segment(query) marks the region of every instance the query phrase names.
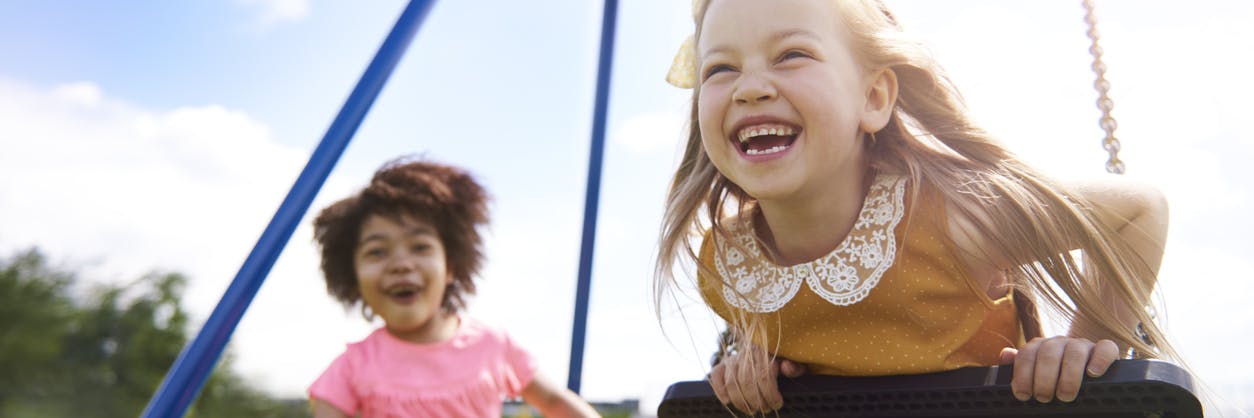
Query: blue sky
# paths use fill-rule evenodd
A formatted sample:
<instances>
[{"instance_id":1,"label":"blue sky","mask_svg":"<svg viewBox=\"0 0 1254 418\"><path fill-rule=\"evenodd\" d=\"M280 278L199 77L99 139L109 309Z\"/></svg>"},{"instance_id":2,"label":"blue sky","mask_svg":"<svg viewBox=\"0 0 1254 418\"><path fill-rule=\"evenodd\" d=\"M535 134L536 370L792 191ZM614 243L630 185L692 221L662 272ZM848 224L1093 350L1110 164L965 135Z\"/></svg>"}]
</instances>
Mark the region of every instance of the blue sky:
<instances>
[{"instance_id":1,"label":"blue sky","mask_svg":"<svg viewBox=\"0 0 1254 418\"><path fill-rule=\"evenodd\" d=\"M38 245L60 261L90 269L100 280L124 280L151 269L183 270L194 280L184 303L201 319L208 315L406 2L402 1L340 2L305 0L46 2L11 0L0 3L0 252ZM384 160L414 152L469 167L495 195L488 266L469 314L505 326L538 355L543 372L560 382L565 380L600 27L599 1L439 1L315 203L317 209L351 192ZM1162 279L1171 330L1199 376L1236 407L1254 388L1254 358L1228 356L1228 347L1254 345L1254 309L1241 296L1253 292L1254 247L1244 241L1254 230L1248 162L1254 155L1254 137L1248 132L1254 49L1254 5L1240 0L1204 0L1193 2L1110 0L1097 3L1129 173L1161 187L1172 201L1173 219ZM635 0L621 2L583 390L591 400L641 399L649 411L671 381L700 378L714 336L709 315L688 303L686 326L669 306L664 337L649 305L653 250L667 178L676 160L689 94L661 81L675 50L691 27L688 0ZM1061 177L1100 175L1104 161L1080 2L971 0L889 0L909 29L930 44L957 81L977 118L1024 157ZM295 233L231 343L241 371L276 393L295 397L344 346L372 328L355 314L346 313L324 294L307 220Z\"/></svg>"}]
</instances>

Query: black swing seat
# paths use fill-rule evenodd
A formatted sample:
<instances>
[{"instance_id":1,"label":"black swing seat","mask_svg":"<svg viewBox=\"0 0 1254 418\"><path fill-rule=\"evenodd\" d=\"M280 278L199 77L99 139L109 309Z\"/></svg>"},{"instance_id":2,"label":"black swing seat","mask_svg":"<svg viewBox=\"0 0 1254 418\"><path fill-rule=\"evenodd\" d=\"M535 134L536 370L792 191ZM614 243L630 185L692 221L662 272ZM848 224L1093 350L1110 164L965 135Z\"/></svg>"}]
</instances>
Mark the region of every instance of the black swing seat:
<instances>
[{"instance_id":1,"label":"black swing seat","mask_svg":"<svg viewBox=\"0 0 1254 418\"><path fill-rule=\"evenodd\" d=\"M1041 417L1202 418L1202 406L1193 391L1192 378L1186 370L1171 363L1157 360L1118 360L1101 378L1085 378L1077 399L1069 403L1058 402L1040 403L1034 400L1022 402L1013 397L1010 387L1012 366L974 367L933 374L877 377L840 377L809 375L794 379L780 378L779 385L785 401L782 410L765 416L794 417L874 417L878 418L959 417ZM719 403L708 383L704 380L675 383L669 387L658 409L658 418L693 418L738 416Z\"/></svg>"}]
</instances>

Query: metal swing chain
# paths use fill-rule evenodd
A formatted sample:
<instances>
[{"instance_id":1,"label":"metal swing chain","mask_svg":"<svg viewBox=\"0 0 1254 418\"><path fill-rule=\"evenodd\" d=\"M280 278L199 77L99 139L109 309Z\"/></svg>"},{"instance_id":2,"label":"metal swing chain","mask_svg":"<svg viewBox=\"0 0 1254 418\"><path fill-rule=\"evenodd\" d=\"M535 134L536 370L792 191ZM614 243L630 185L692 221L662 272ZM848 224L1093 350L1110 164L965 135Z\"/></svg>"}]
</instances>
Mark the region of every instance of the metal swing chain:
<instances>
[{"instance_id":1,"label":"metal swing chain","mask_svg":"<svg viewBox=\"0 0 1254 418\"><path fill-rule=\"evenodd\" d=\"M1099 94L1097 105L1102 114L1099 124L1105 132L1102 146L1109 154L1109 158L1106 164L1106 169L1109 173L1118 174L1125 174L1125 163L1118 158L1118 153L1121 149L1121 143L1113 134L1118 125L1111 113L1114 106L1113 100L1109 97L1110 83L1105 77L1106 66L1102 59L1103 50L1099 44L1099 34L1096 27L1097 22L1095 17L1093 0L1081 0L1085 10L1085 21L1088 27L1087 35L1091 42L1089 51L1093 58L1091 67L1096 76L1095 87ZM1148 345L1154 347L1154 342L1146 330L1143 323L1138 323L1134 331L1135 335ZM1126 357L1131 358L1138 358L1142 356L1135 349L1129 348ZM1156 316L1151 308L1150 314L1151 320Z\"/></svg>"},{"instance_id":2,"label":"metal swing chain","mask_svg":"<svg viewBox=\"0 0 1254 418\"><path fill-rule=\"evenodd\" d=\"M1114 132L1117 127L1117 122L1111 114L1114 104L1113 100L1109 97L1110 83L1105 77L1106 66L1102 59L1103 51L1099 44L1099 34L1096 27L1097 23L1094 13L1093 0L1082 0L1085 11L1085 21L1088 27L1087 35L1091 42L1089 51L1093 58L1091 67L1097 77L1094 86L1099 94L1097 105L1102 114L1099 124L1105 132L1102 146L1109 154L1109 158L1106 164L1106 170L1111 173L1120 174L1125 173L1125 166L1123 161L1119 159L1118 154L1121 148L1121 142L1115 137Z\"/></svg>"}]
</instances>

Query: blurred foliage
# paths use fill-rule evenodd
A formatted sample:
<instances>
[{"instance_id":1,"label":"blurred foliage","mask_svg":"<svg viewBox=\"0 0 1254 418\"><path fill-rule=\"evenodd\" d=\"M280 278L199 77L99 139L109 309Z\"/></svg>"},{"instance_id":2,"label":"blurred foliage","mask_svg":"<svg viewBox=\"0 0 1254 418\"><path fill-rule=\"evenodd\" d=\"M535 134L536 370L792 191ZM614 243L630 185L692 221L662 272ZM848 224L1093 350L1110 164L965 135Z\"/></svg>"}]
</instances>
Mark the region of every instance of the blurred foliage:
<instances>
[{"instance_id":1,"label":"blurred foliage","mask_svg":"<svg viewBox=\"0 0 1254 418\"><path fill-rule=\"evenodd\" d=\"M58 418L63 417L138 417L187 341L188 316L180 301L188 279L179 273L151 273L125 285L95 284L84 289L75 272L53 267L37 249L30 249L0 261L0 372L0 417ZM227 352L190 409L186 417L308 417L308 405L303 399L275 400L230 370L231 356Z\"/></svg>"}]
</instances>

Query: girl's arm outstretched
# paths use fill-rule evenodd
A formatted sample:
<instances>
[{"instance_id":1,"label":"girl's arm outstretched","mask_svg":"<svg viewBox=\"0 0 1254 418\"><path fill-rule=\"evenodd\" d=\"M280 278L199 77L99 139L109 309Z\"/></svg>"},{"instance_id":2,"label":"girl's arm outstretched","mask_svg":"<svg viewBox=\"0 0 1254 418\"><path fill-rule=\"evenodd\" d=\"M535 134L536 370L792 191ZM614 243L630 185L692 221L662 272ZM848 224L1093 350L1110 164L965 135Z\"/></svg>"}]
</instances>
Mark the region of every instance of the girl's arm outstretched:
<instances>
[{"instance_id":1,"label":"girl's arm outstretched","mask_svg":"<svg viewBox=\"0 0 1254 418\"><path fill-rule=\"evenodd\" d=\"M1090 202L1097 210L1099 220L1117 233L1116 237L1127 244L1136 258L1133 262L1142 262L1149 272L1148 276L1132 278L1141 281L1139 288L1147 292L1153 289L1162 260L1168 225L1168 206L1164 195L1155 187L1111 175L1083 182L1075 182L1068 185L1074 191ZM1124 326L1131 330L1138 325L1132 309L1144 309L1144 306L1129 306L1129 301L1119 295L1118 284L1111 280L1102 280L1101 285L1101 295L1105 303L1118 308L1116 312ZM1082 314L1071 326L1070 335L1087 337L1094 339L1115 337L1104 334ZM1135 295L1137 300L1149 301L1150 294Z\"/></svg>"},{"instance_id":2,"label":"girl's arm outstretched","mask_svg":"<svg viewBox=\"0 0 1254 418\"><path fill-rule=\"evenodd\" d=\"M1130 251L1131 263L1143 263L1145 276L1129 278L1141 283L1119 284L1116 279L1097 276L1090 270L1087 275L1097 281L1101 301L1112 308L1121 326L1127 329L1135 329L1138 323L1135 311L1147 308L1136 301L1148 301L1162 259L1167 230L1168 211L1166 200L1157 188L1118 177L1108 176L1103 178L1066 184L1068 188L1092 205L1097 220L1116 234L1109 239L1122 241ZM1075 400L1084 376L1101 376L1126 348L1115 343L1121 339L1107 332L1084 312L1078 312L1066 336L1034 339L1018 350L1006 349L1002 355L1003 363L1016 365L1011 389L1019 400L1034 398L1044 403L1055 398L1064 401ZM1129 298L1120 288L1141 292Z\"/></svg>"},{"instance_id":3,"label":"girl's arm outstretched","mask_svg":"<svg viewBox=\"0 0 1254 418\"><path fill-rule=\"evenodd\" d=\"M566 388L558 386L537 373L533 378L531 383L522 390L521 394L525 402L534 407L545 417L561 418L572 417L601 417L586 401L573 392Z\"/></svg>"}]
</instances>

